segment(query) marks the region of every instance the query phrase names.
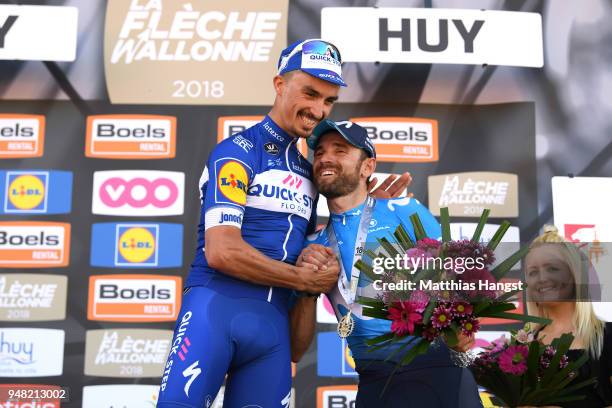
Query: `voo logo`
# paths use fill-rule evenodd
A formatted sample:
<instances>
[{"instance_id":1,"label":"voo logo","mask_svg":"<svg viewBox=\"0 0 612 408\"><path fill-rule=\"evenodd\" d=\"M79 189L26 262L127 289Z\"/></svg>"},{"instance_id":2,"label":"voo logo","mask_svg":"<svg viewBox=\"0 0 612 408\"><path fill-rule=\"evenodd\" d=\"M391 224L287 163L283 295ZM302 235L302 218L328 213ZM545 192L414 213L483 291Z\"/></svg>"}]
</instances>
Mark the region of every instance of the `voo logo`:
<instances>
[{"instance_id":1,"label":"voo logo","mask_svg":"<svg viewBox=\"0 0 612 408\"><path fill-rule=\"evenodd\" d=\"M104 171L94 173L92 213L97 214L135 216L178 215L183 214L184 197L184 173L157 171Z\"/></svg>"}]
</instances>

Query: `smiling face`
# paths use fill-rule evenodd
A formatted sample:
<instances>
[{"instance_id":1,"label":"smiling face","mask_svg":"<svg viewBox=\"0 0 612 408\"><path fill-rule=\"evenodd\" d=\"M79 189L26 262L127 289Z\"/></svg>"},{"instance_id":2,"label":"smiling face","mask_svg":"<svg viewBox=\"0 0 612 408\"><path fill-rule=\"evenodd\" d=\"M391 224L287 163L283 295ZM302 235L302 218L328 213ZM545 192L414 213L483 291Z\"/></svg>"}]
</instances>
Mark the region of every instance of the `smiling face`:
<instances>
[{"instance_id":1,"label":"smiling face","mask_svg":"<svg viewBox=\"0 0 612 408\"><path fill-rule=\"evenodd\" d=\"M334 104L338 98L339 86L323 80L318 79L301 71L297 70L275 78L274 83L276 98L273 109L279 120L279 126L292 135L303 138L310 136L315 126L329 115Z\"/></svg>"},{"instance_id":2,"label":"smiling face","mask_svg":"<svg viewBox=\"0 0 612 408\"><path fill-rule=\"evenodd\" d=\"M531 249L525 259L525 266L526 282L528 286L529 300L533 302L545 302L548 304L555 302L575 299L575 280L571 270L562 254L561 244L542 244Z\"/></svg>"},{"instance_id":3,"label":"smiling face","mask_svg":"<svg viewBox=\"0 0 612 408\"><path fill-rule=\"evenodd\" d=\"M314 160L313 165L315 185L320 193L329 199L344 196L360 188L367 189L366 180L373 173L375 160L367 157L364 151L350 144L336 131L330 131L320 137L319 141L314 153Z\"/></svg>"}]
</instances>

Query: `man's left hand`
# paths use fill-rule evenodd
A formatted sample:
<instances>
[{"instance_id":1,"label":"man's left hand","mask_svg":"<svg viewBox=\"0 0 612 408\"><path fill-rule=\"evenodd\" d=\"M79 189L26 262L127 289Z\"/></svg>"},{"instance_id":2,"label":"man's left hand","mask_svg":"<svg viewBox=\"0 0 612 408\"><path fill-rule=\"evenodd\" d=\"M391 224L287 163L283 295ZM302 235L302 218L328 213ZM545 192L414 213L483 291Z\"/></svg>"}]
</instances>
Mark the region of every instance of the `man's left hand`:
<instances>
[{"instance_id":1,"label":"man's left hand","mask_svg":"<svg viewBox=\"0 0 612 408\"><path fill-rule=\"evenodd\" d=\"M382 182L380 186L370 192L373 197L382 199L395 198L400 197L403 192L405 191L412 180L410 173L406 172L400 176L396 175L390 175ZM375 176L368 184L368 190L370 191L376 184L378 180ZM411 192L408 196L412 196Z\"/></svg>"}]
</instances>

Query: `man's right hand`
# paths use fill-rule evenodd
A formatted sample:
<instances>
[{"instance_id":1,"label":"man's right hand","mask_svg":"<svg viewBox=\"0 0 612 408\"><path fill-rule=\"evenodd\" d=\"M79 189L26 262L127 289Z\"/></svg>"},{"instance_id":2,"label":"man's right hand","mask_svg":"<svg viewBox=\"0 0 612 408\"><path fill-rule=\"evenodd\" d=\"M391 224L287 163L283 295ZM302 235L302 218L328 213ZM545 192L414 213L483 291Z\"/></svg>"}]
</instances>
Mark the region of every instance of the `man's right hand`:
<instances>
[{"instance_id":1,"label":"man's right hand","mask_svg":"<svg viewBox=\"0 0 612 408\"><path fill-rule=\"evenodd\" d=\"M296 262L296 266L300 275L304 282L304 291L312 294L327 293L337 284L340 271L340 266L337 258L331 248L316 244L311 244L303 249Z\"/></svg>"}]
</instances>

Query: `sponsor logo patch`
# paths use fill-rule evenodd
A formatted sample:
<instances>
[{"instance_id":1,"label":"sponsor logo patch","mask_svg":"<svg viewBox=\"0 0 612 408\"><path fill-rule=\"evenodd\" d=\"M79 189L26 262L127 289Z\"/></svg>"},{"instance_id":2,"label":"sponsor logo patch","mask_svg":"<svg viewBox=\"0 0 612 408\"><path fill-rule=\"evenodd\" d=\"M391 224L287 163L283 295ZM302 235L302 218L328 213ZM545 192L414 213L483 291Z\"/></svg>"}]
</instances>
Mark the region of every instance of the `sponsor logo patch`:
<instances>
[{"instance_id":1,"label":"sponsor logo patch","mask_svg":"<svg viewBox=\"0 0 612 408\"><path fill-rule=\"evenodd\" d=\"M61 320L65 319L66 313L67 285L69 279L65 276L41 274L0 274L0 321L42 321Z\"/></svg>"},{"instance_id":2,"label":"sponsor logo patch","mask_svg":"<svg viewBox=\"0 0 612 408\"><path fill-rule=\"evenodd\" d=\"M63 370L64 336L64 330L29 328L0 328L0 377L37 377L60 376Z\"/></svg>"},{"instance_id":3,"label":"sponsor logo patch","mask_svg":"<svg viewBox=\"0 0 612 408\"><path fill-rule=\"evenodd\" d=\"M0 114L0 158L16 158L39 157L43 156L45 131L45 116L41 115L9 114Z\"/></svg>"},{"instance_id":4,"label":"sponsor logo patch","mask_svg":"<svg viewBox=\"0 0 612 408\"><path fill-rule=\"evenodd\" d=\"M70 224L64 223L42 222L11 222L0 222L0 267L35 268L67 266L69 262L70 246Z\"/></svg>"},{"instance_id":5,"label":"sponsor logo patch","mask_svg":"<svg viewBox=\"0 0 612 408\"><path fill-rule=\"evenodd\" d=\"M222 196L221 200L217 199L216 202L224 202L228 200L232 203L245 206L246 202L247 189L248 183L248 174L243 164L233 160L221 159L215 162L215 171L217 175L217 190Z\"/></svg>"},{"instance_id":6,"label":"sponsor logo patch","mask_svg":"<svg viewBox=\"0 0 612 408\"><path fill-rule=\"evenodd\" d=\"M2 194L0 201L0 213L11 214L60 214L69 213L71 209L72 173L63 171L19 170L0 171L0 190Z\"/></svg>"},{"instance_id":7,"label":"sponsor logo patch","mask_svg":"<svg viewBox=\"0 0 612 408\"><path fill-rule=\"evenodd\" d=\"M354 408L356 403L357 387L356 385L337 385L333 386L329 386L317 387L317 408Z\"/></svg>"}]
</instances>

